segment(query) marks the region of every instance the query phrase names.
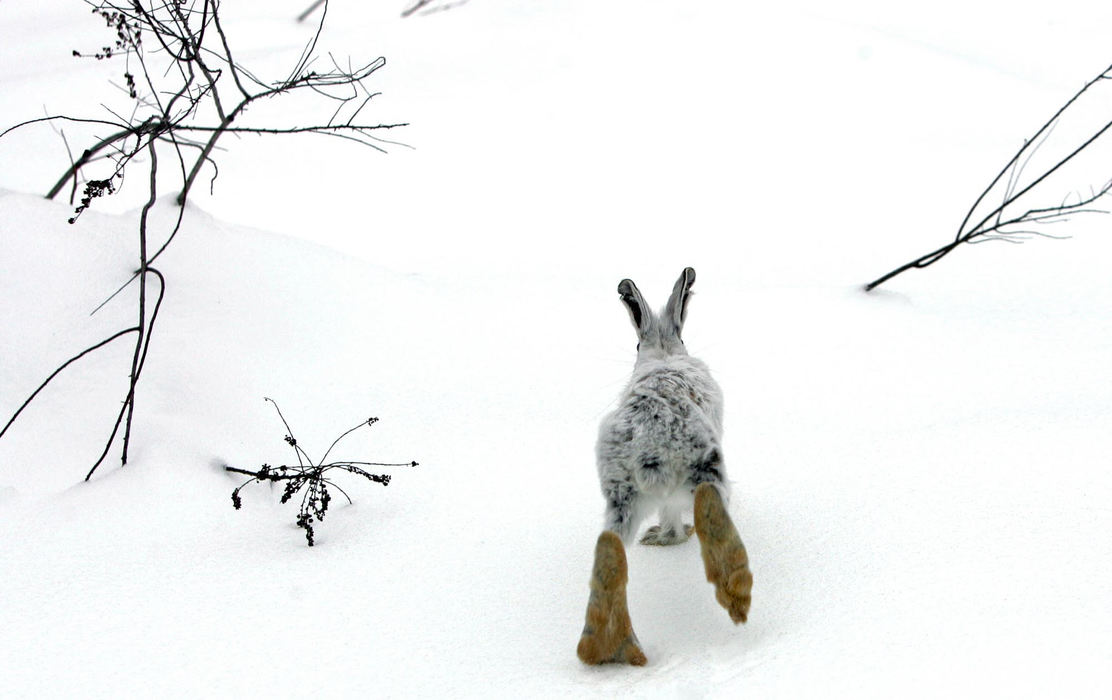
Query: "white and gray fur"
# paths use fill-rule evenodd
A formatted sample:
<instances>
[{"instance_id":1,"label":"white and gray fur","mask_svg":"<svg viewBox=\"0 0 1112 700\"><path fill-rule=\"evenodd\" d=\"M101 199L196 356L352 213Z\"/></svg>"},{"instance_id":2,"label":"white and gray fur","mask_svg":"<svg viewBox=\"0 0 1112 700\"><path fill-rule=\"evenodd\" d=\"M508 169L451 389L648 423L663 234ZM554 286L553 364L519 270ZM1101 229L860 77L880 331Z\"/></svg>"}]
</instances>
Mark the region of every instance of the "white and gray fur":
<instances>
[{"instance_id":1,"label":"white and gray fur","mask_svg":"<svg viewBox=\"0 0 1112 700\"><path fill-rule=\"evenodd\" d=\"M621 397L618 408L602 420L596 451L601 488L606 501L605 528L618 534L628 544L644 518L659 509L660 525L651 529L642 542L657 544L674 544L688 539L681 517L692 507L694 490L699 483L710 482L727 498L726 477L721 448L723 395L705 363L688 355L682 339L682 331L696 271L689 267L682 272L661 314L653 313L634 283L626 278L618 286L619 295L627 308L639 338L636 363L630 383Z\"/></svg>"}]
</instances>

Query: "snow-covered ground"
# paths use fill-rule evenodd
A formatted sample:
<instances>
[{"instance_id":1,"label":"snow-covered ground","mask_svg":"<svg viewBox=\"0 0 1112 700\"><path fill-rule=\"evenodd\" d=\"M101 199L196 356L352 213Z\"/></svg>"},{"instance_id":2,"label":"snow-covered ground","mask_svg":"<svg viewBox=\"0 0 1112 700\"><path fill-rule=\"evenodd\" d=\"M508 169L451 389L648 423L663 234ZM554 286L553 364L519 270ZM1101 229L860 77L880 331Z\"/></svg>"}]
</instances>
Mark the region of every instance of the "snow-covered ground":
<instances>
[{"instance_id":1,"label":"snow-covered ground","mask_svg":"<svg viewBox=\"0 0 1112 700\"><path fill-rule=\"evenodd\" d=\"M125 393L130 348L115 345L67 370L0 442L0 697L360 696L365 697L941 697L1104 697L1112 654L1112 476L1108 471L1112 333L1112 218L1096 215L1067 224L1072 240L968 246L927 271L912 271L866 296L860 285L951 237L973 198L1034 129L1108 62L1112 5L1074 2L1019 13L1011 3L942 3L910 10L891 3L803 3L779 10L726 2L473 0L449 12L400 20L398 3L334 2L323 48L355 60L388 57L375 82L374 120L411 122L386 155L323 139L229 141L212 196L201 187L161 265L169 286L139 392L130 464L107 463L90 483L82 482ZM685 264L699 270L685 336L692 352L709 362L726 394L726 456L735 491L731 511L749 550L756 583L749 623L735 628L704 579L697 545L630 549L630 609L648 666L584 668L573 653L583 621L591 556L603 512L593 464L594 432L632 369L635 338L614 288L628 276L658 305ZM68 161L60 138L45 126L0 138L0 421L64 358L132 321L127 296L88 316L130 274L142 175L69 227L70 206L40 198ZM88 114L112 99L113 66L71 58L105 36L78 1L0 4L0 128L49 112ZM284 428L263 396L277 400L301 444L318 457L338 434L373 414L382 422L346 438L333 457L421 464L393 470L390 487L344 479L355 505L334 505L310 549L275 491L249 486L235 512L223 463L249 468L291 460ZM225 3L230 29L248 65L286 66L305 40L301 1Z\"/></svg>"}]
</instances>

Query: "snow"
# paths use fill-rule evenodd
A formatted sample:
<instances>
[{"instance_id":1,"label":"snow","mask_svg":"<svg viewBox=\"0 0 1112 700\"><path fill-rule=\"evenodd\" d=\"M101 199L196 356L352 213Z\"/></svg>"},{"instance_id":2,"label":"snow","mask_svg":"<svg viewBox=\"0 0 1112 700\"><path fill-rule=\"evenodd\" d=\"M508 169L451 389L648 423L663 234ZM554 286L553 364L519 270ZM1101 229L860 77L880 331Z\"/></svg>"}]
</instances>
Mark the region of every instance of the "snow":
<instances>
[{"instance_id":1,"label":"snow","mask_svg":"<svg viewBox=\"0 0 1112 700\"><path fill-rule=\"evenodd\" d=\"M82 482L124 397L131 350L126 339L66 370L0 441L0 630L0 696L17 698L150 696L633 697L1099 697L1112 656L1112 478L1106 470L1112 386L1108 216L1076 217L1065 240L963 247L932 269L906 273L866 296L860 285L951 237L973 198L1034 129L1107 63L1108 5L1074 1L1023 14L1002 3L947 3L912 9L889 3L800 3L778 10L731 3L471 1L451 11L401 21L392 3L333 3L326 48L356 61L385 55L374 119L411 122L384 155L318 139L229 141L212 194L199 187L180 234L159 263L169 285L138 395L131 460L120 469L117 446L92 481ZM685 264L699 270L686 330L689 348L709 364L726 394L726 455L735 494L730 508L748 549L756 582L749 623L734 627L704 578L697 545L630 549L629 608L648 666L584 668L575 657L602 508L593 462L595 430L633 368L634 336L614 289L628 276L658 305ZM70 205L41 199L67 161L59 136L43 126L0 138L0 419L5 420L61 360L133 321L132 290L88 316L132 272L142 174L69 226ZM70 57L103 36L79 3L48 1L0 10L0 115L3 127L50 112L87 113L112 99L113 67ZM236 512L224 463L246 468L293 459L266 396L277 400L302 446L318 457L338 434L372 415L382 421L347 437L333 457L421 464L393 470L390 486L342 480L355 505L335 503L310 549L274 490L249 485ZM227 2L229 26L248 64L282 68L300 51L305 29L291 22L305 2ZM155 208L158 227L176 213L166 198Z\"/></svg>"}]
</instances>

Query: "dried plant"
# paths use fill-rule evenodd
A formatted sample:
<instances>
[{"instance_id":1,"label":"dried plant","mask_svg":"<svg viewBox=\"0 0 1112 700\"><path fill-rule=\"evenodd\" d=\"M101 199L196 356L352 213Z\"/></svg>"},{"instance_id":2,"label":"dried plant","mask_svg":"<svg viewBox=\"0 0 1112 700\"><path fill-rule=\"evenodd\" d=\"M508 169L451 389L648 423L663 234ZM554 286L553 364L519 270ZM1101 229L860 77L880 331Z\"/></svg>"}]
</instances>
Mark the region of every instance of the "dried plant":
<instances>
[{"instance_id":1,"label":"dried plant","mask_svg":"<svg viewBox=\"0 0 1112 700\"><path fill-rule=\"evenodd\" d=\"M388 474L378 474L367 471L365 467L415 467L419 464L415 461L403 463L387 463L352 461L326 462L333 449L345 437L358 429L371 426L378 422L378 418L370 418L349 429L336 438L320 460L315 463L293 435L292 430L275 401L266 398L274 407L287 430L284 440L294 451L299 464L274 467L265 463L254 472L225 465L225 471L252 476L251 478L233 490L231 497L234 508L238 510L242 507L241 490L252 483L285 483L280 501L284 505L300 493L301 500L295 525L303 529L309 546L313 546L315 542L314 522L322 522L329 508L332 498L330 488L340 493L352 504L351 498L334 480L337 472L346 472L385 486L389 485L392 477Z\"/></svg>"}]
</instances>

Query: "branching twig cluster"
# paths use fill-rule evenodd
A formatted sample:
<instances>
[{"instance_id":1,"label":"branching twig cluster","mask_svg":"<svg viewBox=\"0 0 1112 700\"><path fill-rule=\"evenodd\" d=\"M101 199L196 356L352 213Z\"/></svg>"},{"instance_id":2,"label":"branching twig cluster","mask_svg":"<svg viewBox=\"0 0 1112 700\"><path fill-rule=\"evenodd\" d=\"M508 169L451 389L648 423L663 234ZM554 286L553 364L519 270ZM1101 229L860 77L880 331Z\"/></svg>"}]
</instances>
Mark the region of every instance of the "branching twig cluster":
<instances>
[{"instance_id":1,"label":"branching twig cluster","mask_svg":"<svg viewBox=\"0 0 1112 700\"><path fill-rule=\"evenodd\" d=\"M87 196L91 199L113 191L107 184L122 178L128 161L143 151L143 143L152 140L169 145L180 155L185 173L177 201L182 205L206 163L216 169L211 155L224 134L280 134L311 133L341 137L381 151L386 143L376 132L404 126L400 123L371 123L360 120L365 107L376 96L363 83L386 63L381 57L360 66L342 65L333 56L323 63L316 52L329 5L325 2L314 33L289 72L276 80L263 80L235 59L220 14L221 0L156 0L152 2L86 1L116 32L115 44L88 55L100 59L124 57L126 89L135 100L133 113L102 118L77 119L69 116L52 116L26 121L4 132L42 121L65 121L104 126L112 131L84 150L46 194L53 199L71 180L75 185L89 166L106 158L114 163L107 177L85 179ZM251 104L298 92L311 92L333 103L329 119L313 125L236 125ZM188 158L184 149L195 153Z\"/></svg>"},{"instance_id":2,"label":"branching twig cluster","mask_svg":"<svg viewBox=\"0 0 1112 700\"><path fill-rule=\"evenodd\" d=\"M167 282L153 265L181 229L181 209L169 230L154 238L148 228L149 214L158 196L159 153L170 152L178 178L177 203L183 205L205 165L211 166L213 182L218 171L212 154L225 134L321 134L345 139L381 151L387 143L376 134L404 124L364 122L361 115L375 95L363 83L386 63L381 57L360 66L344 65L331 56L321 61L317 50L329 4L321 1L320 21L289 72L274 80L263 80L237 61L220 15L221 0L85 1L114 33L112 43L88 54L74 50L74 56L124 61L124 86L132 104L129 114L110 113L108 117L53 115L25 121L0 133L0 139L18 129L39 123L75 123L107 130L75 158L46 195L52 199L70 183L70 203L74 204L79 188L83 193L70 220L71 225L98 199L118 191L130 163L141 156L149 166L149 196L140 214L138 264L133 274L109 299L137 281L138 285L138 322L77 353L54 371L29 397L0 431L0 439L20 414L59 373L76 361L122 337L134 335L135 344L127 394L103 452L85 478L89 479L103 461L122 427L123 434L122 464L126 464L136 389ZM243 115L253 104L296 93L312 93L328 103L327 118L316 124L242 124ZM157 282L157 295L148 300L148 285Z\"/></svg>"},{"instance_id":3,"label":"branching twig cluster","mask_svg":"<svg viewBox=\"0 0 1112 700\"><path fill-rule=\"evenodd\" d=\"M867 292L909 269L921 269L936 263L964 242L972 244L993 241L1019 243L1034 237L1061 238L1066 237L1048 232L1043 227L1068 222L1073 214L1108 213L1093 206L1112 191L1112 179L1083 193L1072 193L1048 206L1031 206L1030 201L1040 190L1039 186L1089 148L1112 128L1112 120L1107 121L1090 133L1075 147L1029 180L1024 179L1026 169L1034 156L1050 137L1063 118L1080 99L1104 81L1112 81L1112 64L1088 82L1027 140L976 199L965 216L953 241L897 268L866 285ZM999 205L988 205L989 210L984 213L984 206L995 192L1000 193Z\"/></svg>"},{"instance_id":4,"label":"branching twig cluster","mask_svg":"<svg viewBox=\"0 0 1112 700\"><path fill-rule=\"evenodd\" d=\"M370 426L378 422L378 418L371 418L346 431L336 438L319 462L315 463L297 441L276 402L267 398L274 406L287 431L284 439L295 452L298 462L296 466L284 465L276 467L264 464L254 472L225 465L225 471L252 476L249 480L233 490L231 497L234 508L238 510L242 507L241 489L252 483L285 483L280 501L284 505L300 492L301 498L296 525L303 529L309 546L313 546L315 542L313 523L323 521L332 499L330 488L340 492L352 504L350 496L336 484L330 472L341 471L356 475L384 486L390 484L391 476L387 474L377 474L366 471L365 467L414 467L419 465L415 461L404 463L385 463L350 461L325 462L329 455L339 442L349 434L365 426Z\"/></svg>"}]
</instances>

